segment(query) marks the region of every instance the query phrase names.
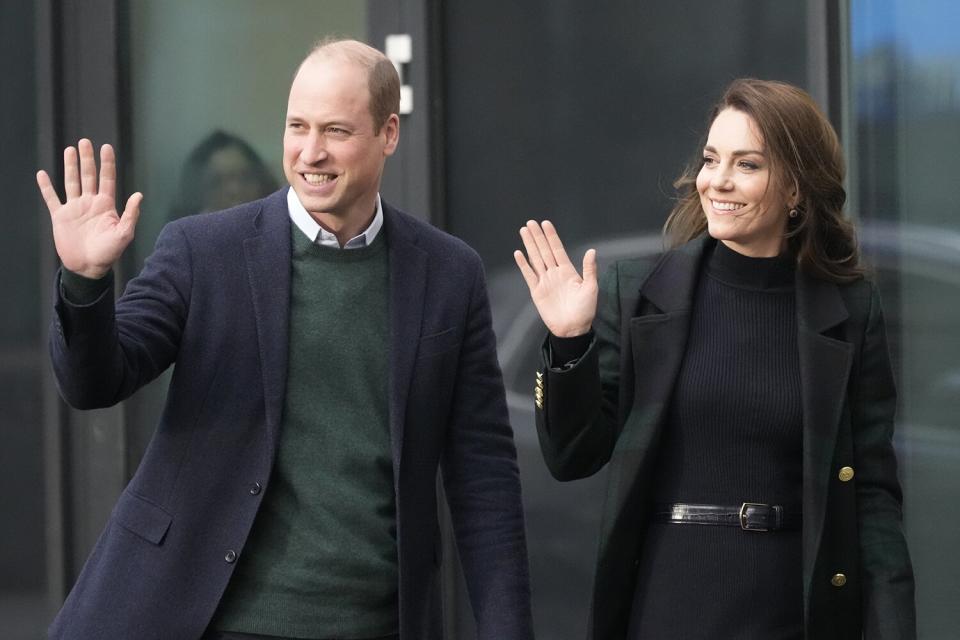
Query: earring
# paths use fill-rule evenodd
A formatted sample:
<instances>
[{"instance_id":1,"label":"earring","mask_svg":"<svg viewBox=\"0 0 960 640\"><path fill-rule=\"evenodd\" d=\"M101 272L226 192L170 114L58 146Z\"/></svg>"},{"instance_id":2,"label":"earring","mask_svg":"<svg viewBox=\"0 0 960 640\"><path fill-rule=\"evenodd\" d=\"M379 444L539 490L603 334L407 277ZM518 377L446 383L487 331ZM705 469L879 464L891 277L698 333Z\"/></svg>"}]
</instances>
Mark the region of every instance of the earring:
<instances>
[{"instance_id":1,"label":"earring","mask_svg":"<svg viewBox=\"0 0 960 640\"><path fill-rule=\"evenodd\" d=\"M791 208L788 214L790 218L797 218L799 214L799 211L795 208Z\"/></svg>"}]
</instances>

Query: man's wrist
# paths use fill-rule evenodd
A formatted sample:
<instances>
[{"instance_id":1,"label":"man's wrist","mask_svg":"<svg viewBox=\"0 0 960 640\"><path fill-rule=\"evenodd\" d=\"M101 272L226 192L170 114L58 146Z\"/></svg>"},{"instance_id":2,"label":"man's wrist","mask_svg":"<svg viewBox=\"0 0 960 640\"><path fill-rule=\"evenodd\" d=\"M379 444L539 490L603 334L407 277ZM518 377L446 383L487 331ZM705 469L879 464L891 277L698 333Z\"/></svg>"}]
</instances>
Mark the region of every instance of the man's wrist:
<instances>
[{"instance_id":1,"label":"man's wrist","mask_svg":"<svg viewBox=\"0 0 960 640\"><path fill-rule=\"evenodd\" d=\"M108 270L96 279L80 273L73 272L64 267L61 271L60 281L62 294L65 299L74 304L84 305L97 301L113 284L113 270Z\"/></svg>"}]
</instances>

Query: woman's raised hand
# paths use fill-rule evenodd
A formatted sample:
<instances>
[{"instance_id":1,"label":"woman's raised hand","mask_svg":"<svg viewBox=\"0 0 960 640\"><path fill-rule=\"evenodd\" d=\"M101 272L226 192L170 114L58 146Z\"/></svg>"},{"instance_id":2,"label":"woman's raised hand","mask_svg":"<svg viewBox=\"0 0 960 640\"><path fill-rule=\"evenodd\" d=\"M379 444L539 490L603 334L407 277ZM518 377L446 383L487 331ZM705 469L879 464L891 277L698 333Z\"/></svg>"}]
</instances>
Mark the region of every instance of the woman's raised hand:
<instances>
[{"instance_id":1,"label":"woman's raised hand","mask_svg":"<svg viewBox=\"0 0 960 640\"><path fill-rule=\"evenodd\" d=\"M42 170L37 173L37 183L51 216L55 246L64 268L89 278L99 278L106 274L132 240L143 194L135 193L128 198L122 217L118 214L115 201L116 177L116 161L111 145L102 145L100 152L101 163L99 181L92 142L82 138L76 148L70 147L64 150L64 173L66 202L61 202L48 174Z\"/></svg>"},{"instance_id":2,"label":"woman's raised hand","mask_svg":"<svg viewBox=\"0 0 960 640\"><path fill-rule=\"evenodd\" d=\"M559 337L571 337L588 333L596 313L598 291L596 253L595 249L589 249L583 257L582 278L569 259L555 228L551 222L545 221L541 225L531 219L519 232L527 255L518 250L514 252L514 258L528 286L533 301L543 321L551 333Z\"/></svg>"}]
</instances>

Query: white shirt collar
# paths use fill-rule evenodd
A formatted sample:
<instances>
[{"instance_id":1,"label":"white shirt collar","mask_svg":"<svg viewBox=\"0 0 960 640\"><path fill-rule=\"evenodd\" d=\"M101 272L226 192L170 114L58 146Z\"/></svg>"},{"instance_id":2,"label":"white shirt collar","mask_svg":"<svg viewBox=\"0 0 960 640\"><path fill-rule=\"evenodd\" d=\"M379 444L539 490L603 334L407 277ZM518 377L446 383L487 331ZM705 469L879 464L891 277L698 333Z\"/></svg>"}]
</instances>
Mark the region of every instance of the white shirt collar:
<instances>
[{"instance_id":1,"label":"white shirt collar","mask_svg":"<svg viewBox=\"0 0 960 640\"><path fill-rule=\"evenodd\" d=\"M314 243L335 248L351 249L363 247L372 244L383 225L383 213L379 192L376 197L376 212L374 218L365 230L359 235L351 239L341 247L335 235L322 228L303 206L293 188L288 188L287 200L289 215L293 223Z\"/></svg>"}]
</instances>

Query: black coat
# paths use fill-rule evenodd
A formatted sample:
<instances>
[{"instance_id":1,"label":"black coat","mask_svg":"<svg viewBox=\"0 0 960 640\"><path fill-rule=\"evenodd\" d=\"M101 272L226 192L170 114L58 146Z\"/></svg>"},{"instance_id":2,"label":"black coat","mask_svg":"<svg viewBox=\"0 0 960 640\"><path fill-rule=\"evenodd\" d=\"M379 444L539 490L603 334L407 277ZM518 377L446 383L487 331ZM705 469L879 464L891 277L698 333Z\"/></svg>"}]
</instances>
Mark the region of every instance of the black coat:
<instances>
[{"instance_id":1,"label":"black coat","mask_svg":"<svg viewBox=\"0 0 960 640\"><path fill-rule=\"evenodd\" d=\"M914 583L911 565L901 526L901 497L892 442L896 396L876 287L866 280L840 285L808 277L798 268L795 285L803 420L803 581L805 634L811 640L906 639L915 637ZM572 369L549 368L547 349L538 379L537 426L544 457L552 473L561 481L585 477L610 464L591 612L590 637L596 640L624 639L627 630L658 447L668 402L683 358L701 261L711 240L702 237L652 260L629 260L616 263L602 278L594 342Z\"/></svg>"}]
</instances>

